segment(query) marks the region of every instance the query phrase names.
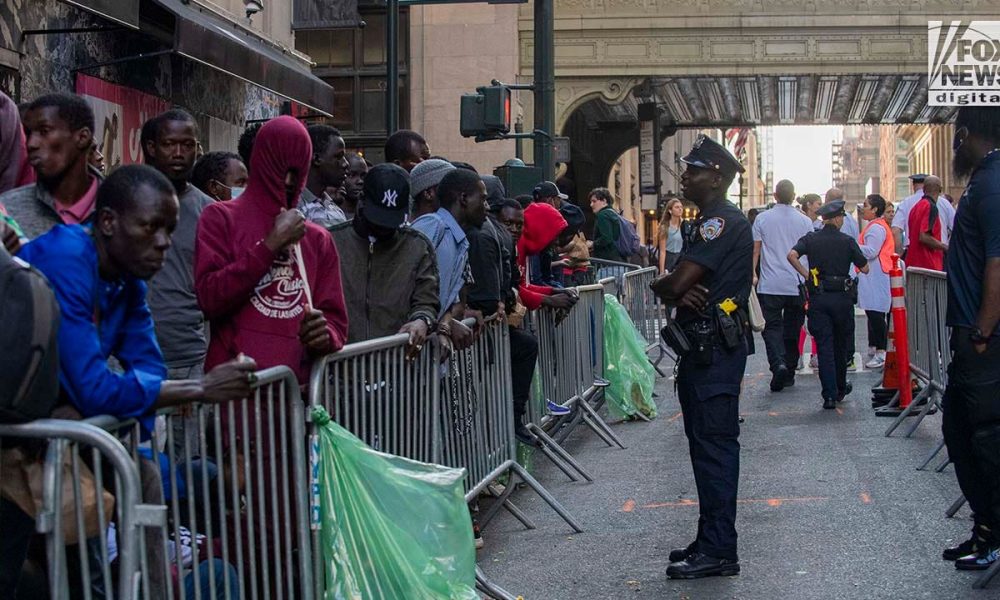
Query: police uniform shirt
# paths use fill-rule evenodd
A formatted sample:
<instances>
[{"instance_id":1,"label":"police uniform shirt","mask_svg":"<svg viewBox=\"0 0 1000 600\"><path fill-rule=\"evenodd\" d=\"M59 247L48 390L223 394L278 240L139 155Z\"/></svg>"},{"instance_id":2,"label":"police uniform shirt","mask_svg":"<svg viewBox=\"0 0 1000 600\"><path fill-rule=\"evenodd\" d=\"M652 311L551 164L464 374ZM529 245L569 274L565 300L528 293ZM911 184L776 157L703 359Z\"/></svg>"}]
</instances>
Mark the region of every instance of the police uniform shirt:
<instances>
[{"instance_id":1,"label":"police uniform shirt","mask_svg":"<svg viewBox=\"0 0 1000 600\"><path fill-rule=\"evenodd\" d=\"M858 244L854 239L838 230L833 224L829 223L820 230L809 233L801 238L793 248L800 256L808 256L810 268L818 270L820 278L835 276L845 277L850 275L852 264L860 268L867 264L867 260L862 253Z\"/></svg>"},{"instance_id":2,"label":"police uniform shirt","mask_svg":"<svg viewBox=\"0 0 1000 600\"><path fill-rule=\"evenodd\" d=\"M752 281L752 267L753 241L750 223L742 212L729 201L724 200L703 209L690 237L685 243L685 248L680 260L686 260L699 264L708 272L699 283L708 289L708 308L713 307L727 298L733 298L741 308L746 309ZM712 314L707 309L704 316L683 307L678 307L677 322L683 323Z\"/></svg>"},{"instance_id":3,"label":"police uniform shirt","mask_svg":"<svg viewBox=\"0 0 1000 600\"><path fill-rule=\"evenodd\" d=\"M976 327L982 299L982 281L988 259L1000 257L1000 212L996 209L1000 201L1000 152L995 150L986 156L970 178L964 194L960 200L950 245L946 257L948 292L946 324L952 327L958 326L972 328ZM991 334L1000 334L1000 325Z\"/></svg>"}]
</instances>

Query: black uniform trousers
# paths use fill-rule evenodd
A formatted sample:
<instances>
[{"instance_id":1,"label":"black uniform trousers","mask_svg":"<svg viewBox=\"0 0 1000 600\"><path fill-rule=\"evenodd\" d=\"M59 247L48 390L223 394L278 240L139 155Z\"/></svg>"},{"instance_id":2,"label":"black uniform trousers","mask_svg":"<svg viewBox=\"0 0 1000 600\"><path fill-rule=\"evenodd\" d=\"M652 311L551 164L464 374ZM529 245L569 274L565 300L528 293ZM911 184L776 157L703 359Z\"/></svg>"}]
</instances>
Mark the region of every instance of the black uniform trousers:
<instances>
[{"instance_id":1,"label":"black uniform trousers","mask_svg":"<svg viewBox=\"0 0 1000 600\"><path fill-rule=\"evenodd\" d=\"M695 549L705 555L737 561L737 535L735 527L737 493L739 476L739 393L747 358L746 347L731 352L715 349L711 365L696 364L691 355L682 357L678 366L677 387L699 500L699 520Z\"/></svg>"},{"instance_id":2,"label":"black uniform trousers","mask_svg":"<svg viewBox=\"0 0 1000 600\"><path fill-rule=\"evenodd\" d=\"M782 365L794 371L799 359L799 334L805 320L805 309L799 296L774 295L770 294L757 294L765 322L765 327L762 333L770 369L773 373Z\"/></svg>"},{"instance_id":3,"label":"black uniform trousers","mask_svg":"<svg viewBox=\"0 0 1000 600\"><path fill-rule=\"evenodd\" d=\"M976 523L990 528L994 542L1000 542L1000 391L1000 341L992 340L983 354L977 353L969 338L970 329L956 326L952 329L951 342L952 360L948 372L949 378L943 401L943 432L949 456L953 463L959 484L975 516Z\"/></svg>"},{"instance_id":4,"label":"black uniform trousers","mask_svg":"<svg viewBox=\"0 0 1000 600\"><path fill-rule=\"evenodd\" d=\"M848 338L854 335L853 297L848 292L823 292L810 294L808 315L809 331L816 341L818 354L819 374L824 399L835 399L846 390L846 373L849 359L848 353L854 344L848 344Z\"/></svg>"}]
</instances>

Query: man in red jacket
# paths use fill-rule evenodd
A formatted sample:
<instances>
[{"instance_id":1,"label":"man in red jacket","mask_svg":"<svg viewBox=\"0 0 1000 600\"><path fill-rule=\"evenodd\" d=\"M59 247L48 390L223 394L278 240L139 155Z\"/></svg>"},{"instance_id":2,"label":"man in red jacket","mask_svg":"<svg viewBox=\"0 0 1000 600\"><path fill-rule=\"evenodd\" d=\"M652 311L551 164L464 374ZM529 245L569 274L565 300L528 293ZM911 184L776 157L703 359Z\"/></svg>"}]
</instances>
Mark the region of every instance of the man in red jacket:
<instances>
[{"instance_id":1,"label":"man in red jacket","mask_svg":"<svg viewBox=\"0 0 1000 600\"><path fill-rule=\"evenodd\" d=\"M347 337L347 317L340 275L339 258L332 239L324 229L307 221L295 208L305 184L313 149L306 128L293 117L279 117L264 124L257 136L251 155L250 174L245 192L233 201L216 203L205 208L198 225L194 265L195 286L199 304L211 325L211 339L206 360L206 370L243 353L254 357L260 369L283 364L294 370L300 383L306 383L313 358L341 349Z\"/></svg>"}]
</instances>

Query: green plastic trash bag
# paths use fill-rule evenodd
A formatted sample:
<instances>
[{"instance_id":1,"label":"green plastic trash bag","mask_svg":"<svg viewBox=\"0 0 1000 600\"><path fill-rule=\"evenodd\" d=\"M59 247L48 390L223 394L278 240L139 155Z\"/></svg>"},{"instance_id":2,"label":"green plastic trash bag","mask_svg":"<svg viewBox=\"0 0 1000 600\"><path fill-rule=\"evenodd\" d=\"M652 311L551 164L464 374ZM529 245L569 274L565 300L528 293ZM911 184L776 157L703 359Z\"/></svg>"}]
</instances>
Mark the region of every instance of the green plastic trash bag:
<instances>
[{"instance_id":1,"label":"green plastic trash bag","mask_svg":"<svg viewBox=\"0 0 1000 600\"><path fill-rule=\"evenodd\" d=\"M332 420L322 407L313 407L312 416L319 433L318 482L320 537L325 579L325 598L329 600L478 600L475 584L475 547L470 516L463 494L464 470L419 462L375 451Z\"/></svg>"},{"instance_id":2,"label":"green plastic trash bag","mask_svg":"<svg viewBox=\"0 0 1000 600\"><path fill-rule=\"evenodd\" d=\"M657 414L657 409L652 397L655 379L655 371L648 359L645 348L646 344L624 308L613 295L606 294L604 316L604 359L605 377L610 383L605 392L610 412L619 418L632 417L640 413L647 418L654 418Z\"/></svg>"}]
</instances>

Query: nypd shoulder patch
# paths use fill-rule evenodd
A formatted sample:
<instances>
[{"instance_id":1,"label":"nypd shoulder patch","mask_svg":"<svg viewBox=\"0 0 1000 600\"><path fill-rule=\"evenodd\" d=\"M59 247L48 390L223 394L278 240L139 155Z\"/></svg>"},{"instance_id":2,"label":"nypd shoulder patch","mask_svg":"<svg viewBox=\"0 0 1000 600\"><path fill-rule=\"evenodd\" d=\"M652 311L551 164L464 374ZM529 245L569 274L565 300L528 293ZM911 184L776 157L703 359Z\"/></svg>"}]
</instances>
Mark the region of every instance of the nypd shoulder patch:
<instances>
[{"instance_id":1,"label":"nypd shoulder patch","mask_svg":"<svg viewBox=\"0 0 1000 600\"><path fill-rule=\"evenodd\" d=\"M706 241L711 241L719 237L723 231L725 224L725 220L718 217L714 217L706 220L700 225L700 236Z\"/></svg>"}]
</instances>

